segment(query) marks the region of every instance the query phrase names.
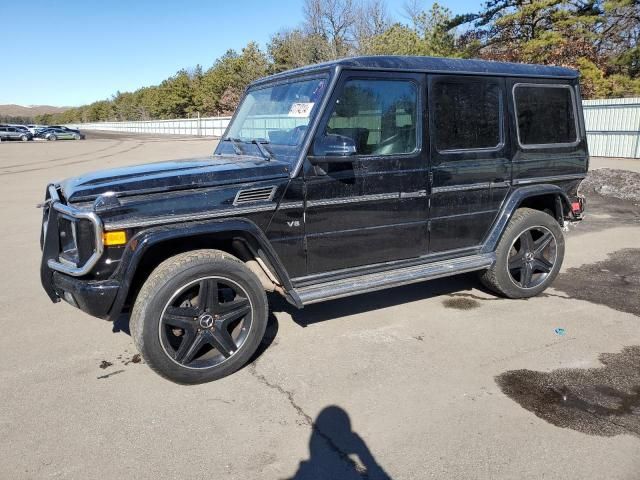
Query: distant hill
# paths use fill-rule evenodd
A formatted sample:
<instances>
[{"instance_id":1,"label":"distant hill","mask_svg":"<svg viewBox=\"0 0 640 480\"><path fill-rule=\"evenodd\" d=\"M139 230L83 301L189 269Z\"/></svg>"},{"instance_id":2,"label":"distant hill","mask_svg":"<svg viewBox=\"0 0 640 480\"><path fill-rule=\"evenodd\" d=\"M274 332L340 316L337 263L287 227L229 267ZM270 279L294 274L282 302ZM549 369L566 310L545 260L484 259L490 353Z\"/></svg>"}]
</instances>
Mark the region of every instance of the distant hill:
<instances>
[{"instance_id":1,"label":"distant hill","mask_svg":"<svg viewBox=\"0 0 640 480\"><path fill-rule=\"evenodd\" d=\"M0 116L15 117L30 117L32 118L38 115L47 114L47 113L52 114L61 113L69 109L71 107L58 107L46 105L37 105L25 106L13 104L9 104L5 105L0 105Z\"/></svg>"}]
</instances>

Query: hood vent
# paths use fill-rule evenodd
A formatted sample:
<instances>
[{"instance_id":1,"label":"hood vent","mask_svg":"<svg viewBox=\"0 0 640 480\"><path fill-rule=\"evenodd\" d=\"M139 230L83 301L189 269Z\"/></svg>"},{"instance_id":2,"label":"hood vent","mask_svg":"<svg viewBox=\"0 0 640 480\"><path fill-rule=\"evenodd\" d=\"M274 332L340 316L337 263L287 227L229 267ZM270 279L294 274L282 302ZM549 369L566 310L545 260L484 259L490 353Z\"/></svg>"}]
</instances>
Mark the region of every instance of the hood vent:
<instances>
[{"instance_id":1,"label":"hood vent","mask_svg":"<svg viewBox=\"0 0 640 480\"><path fill-rule=\"evenodd\" d=\"M268 201L272 200L276 190L276 186L270 186L268 187L264 187L240 190L236 195L234 200L233 205L237 205Z\"/></svg>"}]
</instances>

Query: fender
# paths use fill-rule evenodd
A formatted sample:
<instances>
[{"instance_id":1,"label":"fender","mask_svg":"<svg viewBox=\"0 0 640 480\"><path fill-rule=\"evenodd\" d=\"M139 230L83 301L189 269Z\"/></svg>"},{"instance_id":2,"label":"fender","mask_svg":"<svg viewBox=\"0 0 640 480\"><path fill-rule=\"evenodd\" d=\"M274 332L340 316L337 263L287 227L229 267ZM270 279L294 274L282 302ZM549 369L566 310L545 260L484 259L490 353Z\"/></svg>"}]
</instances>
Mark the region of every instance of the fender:
<instances>
[{"instance_id":1,"label":"fender","mask_svg":"<svg viewBox=\"0 0 640 480\"><path fill-rule=\"evenodd\" d=\"M565 191L556 185L550 184L537 184L514 189L503 202L500 211L495 220L481 247L481 253L488 253L494 251L498 243L507 224L516 210L524 199L535 196L554 194L560 201L564 211L571 211L570 207L571 203Z\"/></svg>"},{"instance_id":2,"label":"fender","mask_svg":"<svg viewBox=\"0 0 640 480\"><path fill-rule=\"evenodd\" d=\"M109 313L109 318L113 320L118 317L123 307L129 292L136 271L141 260L151 247L166 241L182 238L227 232L242 232L248 236L256 242L264 261L273 269L273 273L281 283L286 293L294 290L287 272L263 231L253 222L245 218L233 218L195 223L191 222L167 225L146 229L134 235L128 243L119 265L112 277L121 285Z\"/></svg>"}]
</instances>

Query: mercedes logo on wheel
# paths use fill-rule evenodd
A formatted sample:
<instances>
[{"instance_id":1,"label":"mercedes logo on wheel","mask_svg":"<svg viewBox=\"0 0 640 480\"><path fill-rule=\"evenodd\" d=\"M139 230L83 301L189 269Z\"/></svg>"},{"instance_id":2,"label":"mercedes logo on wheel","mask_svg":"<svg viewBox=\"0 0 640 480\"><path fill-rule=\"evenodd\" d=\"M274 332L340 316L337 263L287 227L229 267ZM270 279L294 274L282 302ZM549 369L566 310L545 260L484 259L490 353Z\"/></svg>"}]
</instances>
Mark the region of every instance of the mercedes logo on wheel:
<instances>
[{"instance_id":1,"label":"mercedes logo on wheel","mask_svg":"<svg viewBox=\"0 0 640 480\"><path fill-rule=\"evenodd\" d=\"M214 325L214 320L213 316L207 313L202 315L199 320L200 326L203 328L210 328Z\"/></svg>"}]
</instances>

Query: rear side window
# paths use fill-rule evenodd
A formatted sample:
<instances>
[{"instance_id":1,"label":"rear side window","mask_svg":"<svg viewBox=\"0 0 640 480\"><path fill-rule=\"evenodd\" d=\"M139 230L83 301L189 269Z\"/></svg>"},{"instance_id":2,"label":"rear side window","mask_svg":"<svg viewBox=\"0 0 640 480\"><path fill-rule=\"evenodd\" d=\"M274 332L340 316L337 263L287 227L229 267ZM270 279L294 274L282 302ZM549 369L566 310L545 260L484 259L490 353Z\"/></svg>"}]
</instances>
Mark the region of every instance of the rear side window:
<instances>
[{"instance_id":1,"label":"rear side window","mask_svg":"<svg viewBox=\"0 0 640 480\"><path fill-rule=\"evenodd\" d=\"M501 126L502 106L500 87L495 83L479 80L466 80L462 81L448 80L436 81L433 89L434 109L435 142L437 151L492 149L498 147L502 142L502 130Z\"/></svg>"},{"instance_id":2,"label":"rear side window","mask_svg":"<svg viewBox=\"0 0 640 480\"><path fill-rule=\"evenodd\" d=\"M556 145L573 144L578 140L577 135L575 99L571 87L562 85L521 85L514 86L514 97L518 126L518 139L522 146Z\"/></svg>"}]
</instances>

